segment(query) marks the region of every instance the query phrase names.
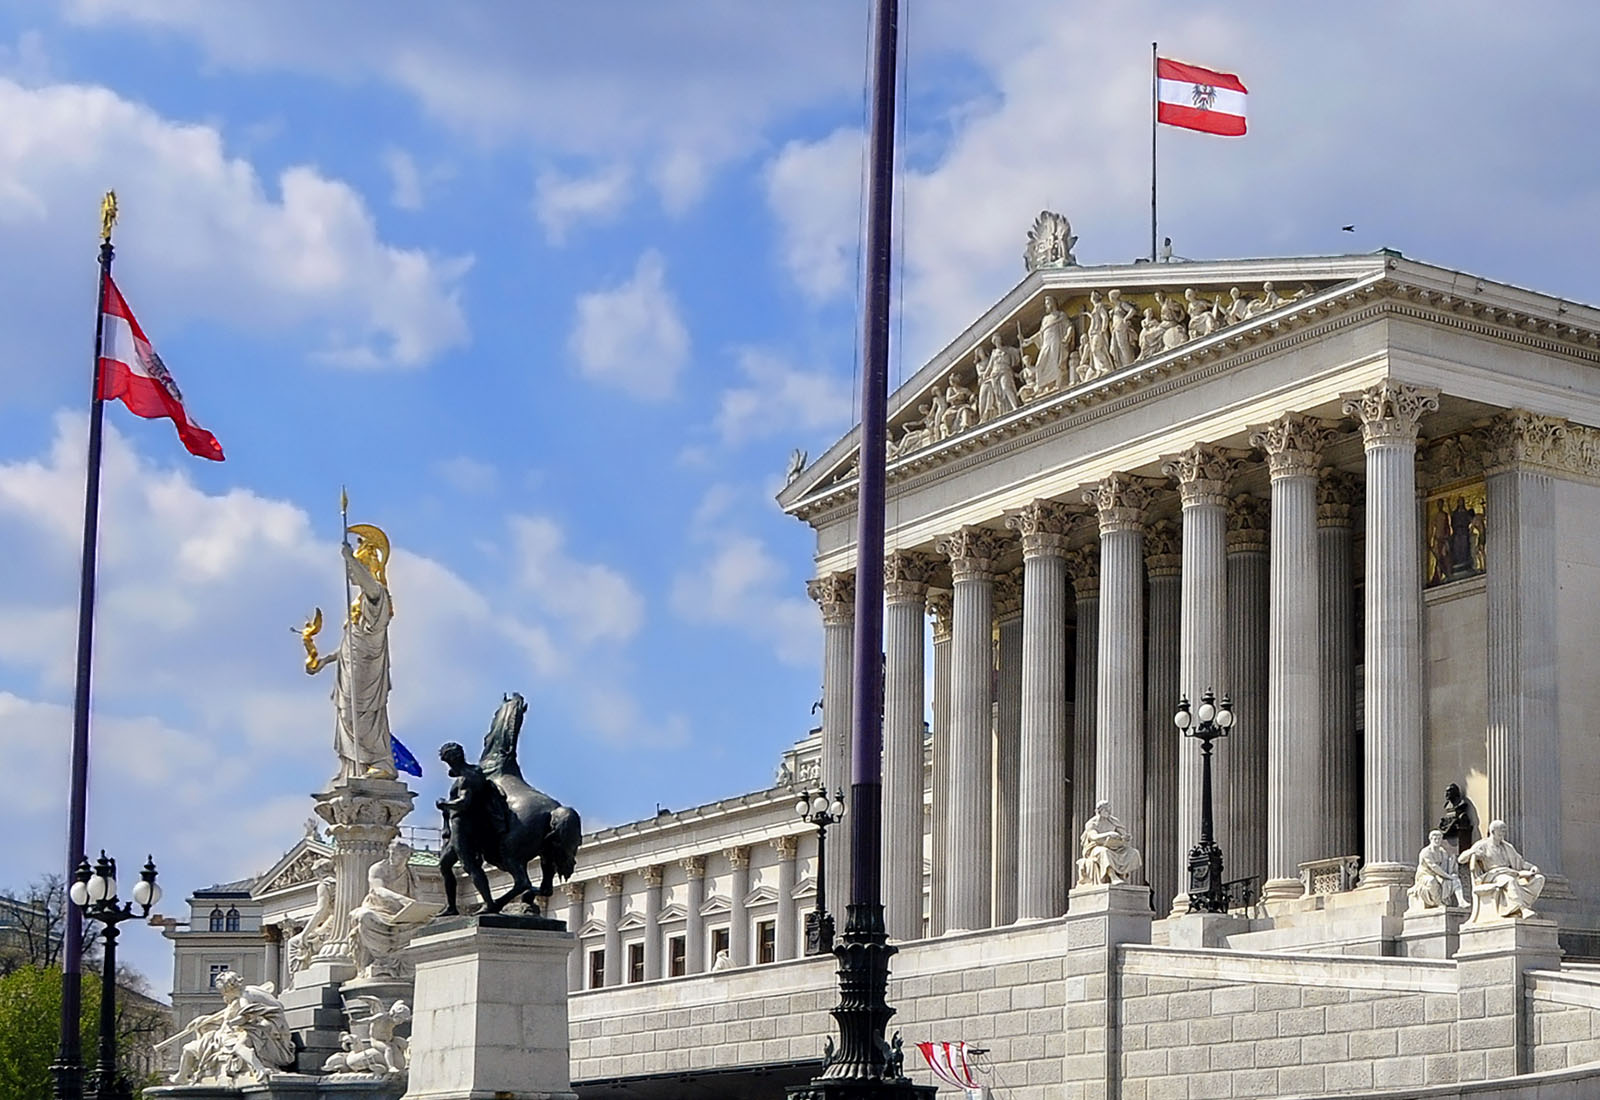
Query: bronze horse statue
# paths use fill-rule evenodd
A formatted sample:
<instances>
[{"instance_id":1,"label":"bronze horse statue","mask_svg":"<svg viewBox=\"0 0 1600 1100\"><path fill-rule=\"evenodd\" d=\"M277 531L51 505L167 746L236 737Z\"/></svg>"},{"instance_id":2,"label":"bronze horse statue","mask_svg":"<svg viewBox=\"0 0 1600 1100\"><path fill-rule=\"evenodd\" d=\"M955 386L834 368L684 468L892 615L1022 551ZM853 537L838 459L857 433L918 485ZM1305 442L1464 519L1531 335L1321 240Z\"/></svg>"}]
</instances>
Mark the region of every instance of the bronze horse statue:
<instances>
[{"instance_id":1,"label":"bronze horse statue","mask_svg":"<svg viewBox=\"0 0 1600 1100\"><path fill-rule=\"evenodd\" d=\"M536 914L541 912L540 899L551 897L555 878L571 878L581 838L581 821L577 812L527 784L522 775L515 751L528 704L519 693L506 694L485 737L479 765L468 764L461 746L451 742L439 751L454 777L449 797L436 803L443 814L443 836L439 864L447 901L443 916L457 913L455 867L459 861L477 889L487 912L496 912L518 898ZM494 898L483 868L486 863L512 876L511 890ZM538 889L532 887L527 865L536 858L541 862L542 876Z\"/></svg>"}]
</instances>

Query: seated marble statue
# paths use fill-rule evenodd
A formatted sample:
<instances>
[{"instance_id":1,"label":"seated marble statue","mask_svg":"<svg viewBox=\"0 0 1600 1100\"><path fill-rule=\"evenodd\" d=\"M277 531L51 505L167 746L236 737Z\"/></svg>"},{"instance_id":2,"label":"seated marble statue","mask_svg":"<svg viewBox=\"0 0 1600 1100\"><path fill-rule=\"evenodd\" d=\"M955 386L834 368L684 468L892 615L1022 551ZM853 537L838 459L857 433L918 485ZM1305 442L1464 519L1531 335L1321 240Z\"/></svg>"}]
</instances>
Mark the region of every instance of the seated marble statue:
<instances>
[{"instance_id":1,"label":"seated marble statue","mask_svg":"<svg viewBox=\"0 0 1600 1100\"><path fill-rule=\"evenodd\" d=\"M197 1019L167 1043L184 1041L172 1083L178 1085L217 1083L230 1086L262 1082L293 1065L296 1054L282 1003L275 997L272 983L249 987L237 973L225 971L218 976L216 985L225 1002L223 1010Z\"/></svg>"},{"instance_id":2,"label":"seated marble statue","mask_svg":"<svg viewBox=\"0 0 1600 1100\"><path fill-rule=\"evenodd\" d=\"M1109 812L1109 801L1102 800L1096 803L1096 812L1086 823L1080 839L1081 858L1077 862L1077 885L1121 884L1133 881L1142 866L1141 854L1131 843L1131 836L1123 825Z\"/></svg>"},{"instance_id":3,"label":"seated marble statue","mask_svg":"<svg viewBox=\"0 0 1600 1100\"><path fill-rule=\"evenodd\" d=\"M1412 911L1442 908L1450 905L1469 905L1465 890L1457 873L1449 851L1444 844L1442 831L1436 829L1429 833L1429 844L1420 851L1413 885L1407 891Z\"/></svg>"},{"instance_id":4,"label":"seated marble statue","mask_svg":"<svg viewBox=\"0 0 1600 1100\"><path fill-rule=\"evenodd\" d=\"M1460 855L1459 862L1469 866L1473 883L1473 901L1469 924L1493 918L1532 918L1536 915L1532 907L1542 891L1545 879L1536 866L1524 859L1506 838L1506 822L1499 820L1490 822L1488 836L1478 841ZM1493 914L1484 912L1486 903L1493 905Z\"/></svg>"},{"instance_id":5,"label":"seated marble statue","mask_svg":"<svg viewBox=\"0 0 1600 1100\"><path fill-rule=\"evenodd\" d=\"M409 1064L408 1040L394 1033L411 1019L411 1011L403 1000L397 1000L385 1011L377 997L361 996L352 999L366 1007L366 1015L350 1017L352 1023L366 1023L368 1034L365 1044L349 1032L341 1033L341 1050L325 1060L322 1070L326 1074L372 1074L384 1076L402 1076L407 1073Z\"/></svg>"},{"instance_id":6,"label":"seated marble statue","mask_svg":"<svg viewBox=\"0 0 1600 1100\"><path fill-rule=\"evenodd\" d=\"M420 928L435 915L435 907L414 900L415 884L409 865L412 848L396 841L384 859L373 864L368 873L368 891L362 903L350 912L352 954L361 977L403 977L405 968L400 953Z\"/></svg>"},{"instance_id":7,"label":"seated marble statue","mask_svg":"<svg viewBox=\"0 0 1600 1100\"><path fill-rule=\"evenodd\" d=\"M323 858L313 864L313 875L317 880L315 909L303 927L286 942L289 975L293 975L308 966L320 950L327 944L334 925L333 921L336 890L333 861Z\"/></svg>"}]
</instances>

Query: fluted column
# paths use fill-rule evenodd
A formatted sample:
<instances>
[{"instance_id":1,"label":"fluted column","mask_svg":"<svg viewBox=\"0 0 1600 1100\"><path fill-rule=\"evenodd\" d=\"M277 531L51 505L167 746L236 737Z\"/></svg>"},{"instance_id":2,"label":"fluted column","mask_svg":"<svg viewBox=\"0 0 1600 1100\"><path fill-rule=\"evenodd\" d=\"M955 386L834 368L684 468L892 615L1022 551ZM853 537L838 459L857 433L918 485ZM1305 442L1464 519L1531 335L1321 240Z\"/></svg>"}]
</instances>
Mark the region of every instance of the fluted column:
<instances>
[{"instance_id":1,"label":"fluted column","mask_svg":"<svg viewBox=\"0 0 1600 1100\"><path fill-rule=\"evenodd\" d=\"M687 875L685 901L686 917L685 936L686 940L685 969L687 976L706 972L706 940L702 910L705 903L705 862L703 856L696 855L680 859L680 865Z\"/></svg>"},{"instance_id":2,"label":"fluted column","mask_svg":"<svg viewBox=\"0 0 1600 1100\"><path fill-rule=\"evenodd\" d=\"M581 991L584 987L585 954L581 938L581 930L584 922L585 886L583 882L568 882L563 887L568 904L567 929L576 939L568 957L567 977L569 992Z\"/></svg>"},{"instance_id":3,"label":"fluted column","mask_svg":"<svg viewBox=\"0 0 1600 1100\"><path fill-rule=\"evenodd\" d=\"M1065 913L1068 882L1068 733L1066 720L1067 624L1066 538L1072 515L1058 502L1039 500L1007 519L1007 525L1020 534L1023 551L1022 644L1020 694L1020 757L1018 782L1017 917L1023 920L1049 918Z\"/></svg>"},{"instance_id":4,"label":"fluted column","mask_svg":"<svg viewBox=\"0 0 1600 1100\"><path fill-rule=\"evenodd\" d=\"M1422 660L1420 641L1421 583L1415 465L1420 419L1438 407L1437 391L1387 380L1345 400L1343 411L1360 419L1366 455L1366 515L1364 707L1365 743L1365 862L1360 879L1363 885L1404 886L1413 880L1415 851L1426 832L1423 789Z\"/></svg>"},{"instance_id":5,"label":"fluted column","mask_svg":"<svg viewBox=\"0 0 1600 1100\"><path fill-rule=\"evenodd\" d=\"M1267 879L1262 894L1267 901L1298 897L1304 893L1297 865L1317 856L1322 822L1305 810L1321 803L1323 780L1317 531L1317 477L1322 450L1334 433L1321 420L1290 411L1252 434L1251 443L1267 453L1271 479L1271 564L1269 618Z\"/></svg>"},{"instance_id":6,"label":"fluted column","mask_svg":"<svg viewBox=\"0 0 1600 1100\"><path fill-rule=\"evenodd\" d=\"M922 881L924 657L924 621L927 584L935 562L923 554L898 551L885 556L885 672L882 865L886 930L891 938L902 941L920 939L922 923Z\"/></svg>"},{"instance_id":7,"label":"fluted column","mask_svg":"<svg viewBox=\"0 0 1600 1100\"><path fill-rule=\"evenodd\" d=\"M1568 429L1564 421L1517 410L1492 420L1487 432L1485 533L1487 618L1488 802L1483 822L1498 818L1507 822L1512 840L1547 875L1546 895L1559 896L1567 892L1562 866L1560 747L1557 704L1557 597L1555 491L1549 467Z\"/></svg>"},{"instance_id":8,"label":"fluted column","mask_svg":"<svg viewBox=\"0 0 1600 1100\"><path fill-rule=\"evenodd\" d=\"M1239 465L1233 453L1209 444L1195 444L1164 464L1162 471L1178 481L1182 509L1182 552L1179 692L1194 702L1210 687L1220 696L1232 690L1226 665L1226 503L1229 484ZM1202 780L1200 746L1190 738L1179 744L1178 873L1179 893L1175 898L1174 909L1187 909L1187 857L1200 837ZM1214 818L1225 861L1230 861L1231 827L1228 792L1232 762L1230 745L1222 741L1213 758ZM1225 862L1225 877L1231 876L1231 862Z\"/></svg>"},{"instance_id":9,"label":"fluted column","mask_svg":"<svg viewBox=\"0 0 1600 1100\"><path fill-rule=\"evenodd\" d=\"M620 984L622 971L620 924L623 913L623 899L622 894L623 876L619 874L609 874L601 878L600 882L605 895L605 924L603 936L603 985L608 988Z\"/></svg>"},{"instance_id":10,"label":"fluted column","mask_svg":"<svg viewBox=\"0 0 1600 1100\"><path fill-rule=\"evenodd\" d=\"M1022 570L1018 569L996 576L996 616L998 640L996 711L994 741L993 924L1001 927L1015 922L1017 915L1019 792L1021 757L1021 686L1023 641Z\"/></svg>"},{"instance_id":11,"label":"fluted column","mask_svg":"<svg viewBox=\"0 0 1600 1100\"><path fill-rule=\"evenodd\" d=\"M1111 813L1119 817L1140 849L1144 847L1144 593L1143 526L1152 491L1145 480L1114 472L1085 494L1085 501L1096 508L1100 533L1100 617L1094 798L1111 803Z\"/></svg>"},{"instance_id":12,"label":"fluted column","mask_svg":"<svg viewBox=\"0 0 1600 1100\"><path fill-rule=\"evenodd\" d=\"M830 798L834 792L847 790L851 784L850 740L852 720L855 582L853 573L835 572L809 582L807 592L821 609L824 629L823 704L821 778ZM850 898L850 859L828 860L826 893L837 900ZM851 851L850 831L852 818L847 814L846 819L834 827L839 852Z\"/></svg>"},{"instance_id":13,"label":"fluted column","mask_svg":"<svg viewBox=\"0 0 1600 1100\"><path fill-rule=\"evenodd\" d=\"M796 884L796 867L798 840L795 834L771 839L771 845L778 858L777 883L777 910L775 934L775 960L781 961L798 957L798 922L796 906L793 894Z\"/></svg>"},{"instance_id":14,"label":"fluted column","mask_svg":"<svg viewBox=\"0 0 1600 1100\"><path fill-rule=\"evenodd\" d=\"M931 791L929 911L928 933L930 937L942 935L946 928L947 886L950 872L946 846L949 811L950 697L951 645L953 621L953 594L943 590L928 593L927 606L932 625L933 664L931 722Z\"/></svg>"},{"instance_id":15,"label":"fluted column","mask_svg":"<svg viewBox=\"0 0 1600 1100\"><path fill-rule=\"evenodd\" d=\"M979 527L966 527L937 543L939 550L950 558L954 586L951 673L950 802L946 831L946 854L961 861L946 881L946 931L989 928L991 912L991 863L990 859L992 758L991 691L994 559L999 555L1000 541L995 532Z\"/></svg>"},{"instance_id":16,"label":"fluted column","mask_svg":"<svg viewBox=\"0 0 1600 1100\"><path fill-rule=\"evenodd\" d=\"M1356 723L1355 644L1354 506L1357 500L1357 480L1343 471L1327 468L1322 471L1318 491L1319 604L1321 608L1322 736L1324 791L1321 816L1326 834L1324 856L1359 855L1362 851L1362 746Z\"/></svg>"},{"instance_id":17,"label":"fluted column","mask_svg":"<svg viewBox=\"0 0 1600 1100\"><path fill-rule=\"evenodd\" d=\"M746 898L749 892L749 847L737 846L724 851L730 865L730 924L729 953L731 965L735 967L750 966L750 926Z\"/></svg>"},{"instance_id":18,"label":"fluted column","mask_svg":"<svg viewBox=\"0 0 1600 1100\"><path fill-rule=\"evenodd\" d=\"M658 980L663 976L662 965L662 938L660 924L660 915L662 895L663 868L657 864L643 868L645 888L645 902L644 981Z\"/></svg>"},{"instance_id":19,"label":"fluted column","mask_svg":"<svg viewBox=\"0 0 1600 1100\"><path fill-rule=\"evenodd\" d=\"M1072 821L1067 840L1070 852L1074 852L1085 823L1094 815L1094 791L1099 653L1100 606L1099 547L1095 545L1071 551L1067 556L1068 574L1074 591L1076 632L1075 639L1073 739L1069 760Z\"/></svg>"},{"instance_id":20,"label":"fluted column","mask_svg":"<svg viewBox=\"0 0 1600 1100\"><path fill-rule=\"evenodd\" d=\"M1178 694L1181 596L1181 535L1176 524L1165 520L1151 524L1144 541L1145 562L1148 587L1148 623L1146 639L1146 701L1145 858L1146 876L1156 897L1162 905L1179 891L1176 869L1179 735L1171 720Z\"/></svg>"},{"instance_id":21,"label":"fluted column","mask_svg":"<svg viewBox=\"0 0 1600 1100\"><path fill-rule=\"evenodd\" d=\"M1225 851L1230 878L1264 878L1267 866L1268 768L1268 618L1270 563L1268 558L1270 513L1266 499L1238 493L1227 504L1228 675L1235 715L1240 716L1224 745L1231 758L1229 800L1235 820L1229 834L1232 848Z\"/></svg>"}]
</instances>

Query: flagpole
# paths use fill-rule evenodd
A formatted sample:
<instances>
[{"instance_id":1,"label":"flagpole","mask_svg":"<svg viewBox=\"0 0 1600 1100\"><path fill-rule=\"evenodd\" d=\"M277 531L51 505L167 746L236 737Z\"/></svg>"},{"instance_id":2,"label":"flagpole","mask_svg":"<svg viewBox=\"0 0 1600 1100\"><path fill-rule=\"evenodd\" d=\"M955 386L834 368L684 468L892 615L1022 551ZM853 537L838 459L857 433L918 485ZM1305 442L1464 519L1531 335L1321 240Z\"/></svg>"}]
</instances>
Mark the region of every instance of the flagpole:
<instances>
[{"instance_id":1,"label":"flagpole","mask_svg":"<svg viewBox=\"0 0 1600 1100\"><path fill-rule=\"evenodd\" d=\"M345 602L346 620L340 642L341 646L345 639L353 636L354 622L354 606L348 562L342 560L346 597ZM355 709L354 681L342 662L335 673L345 677L347 686L347 719L351 735L354 739L356 718ZM341 485L341 513L342 545L345 550L349 550L348 498L346 487Z\"/></svg>"},{"instance_id":2,"label":"flagpole","mask_svg":"<svg viewBox=\"0 0 1600 1100\"><path fill-rule=\"evenodd\" d=\"M62 988L59 1044L56 1062L51 1066L55 1095L60 1100L82 1100L82 1064L80 1031L83 918L68 889L85 854L86 811L93 632L103 420L100 373L106 294L114 251L111 237L118 213L115 192L108 191L102 202L98 284L87 457L77 645L73 735L70 766L69 813L63 898L65 928L62 955Z\"/></svg>"},{"instance_id":3,"label":"flagpole","mask_svg":"<svg viewBox=\"0 0 1600 1100\"><path fill-rule=\"evenodd\" d=\"M1150 262L1157 262L1157 194L1156 151L1158 100L1158 56L1157 43L1152 41L1151 90L1151 209L1150 232Z\"/></svg>"}]
</instances>

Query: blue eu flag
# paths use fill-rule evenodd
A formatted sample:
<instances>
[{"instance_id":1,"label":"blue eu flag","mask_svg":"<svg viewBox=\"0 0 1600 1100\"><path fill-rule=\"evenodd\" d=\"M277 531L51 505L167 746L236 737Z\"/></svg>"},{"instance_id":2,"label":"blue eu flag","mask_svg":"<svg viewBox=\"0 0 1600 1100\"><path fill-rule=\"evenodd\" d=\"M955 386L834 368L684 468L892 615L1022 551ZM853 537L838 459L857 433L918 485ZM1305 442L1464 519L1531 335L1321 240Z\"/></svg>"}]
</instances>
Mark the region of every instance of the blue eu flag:
<instances>
[{"instance_id":1,"label":"blue eu flag","mask_svg":"<svg viewBox=\"0 0 1600 1100\"><path fill-rule=\"evenodd\" d=\"M403 744L399 739L391 734L392 759L397 770L420 778L423 773L421 765L413 755Z\"/></svg>"}]
</instances>

